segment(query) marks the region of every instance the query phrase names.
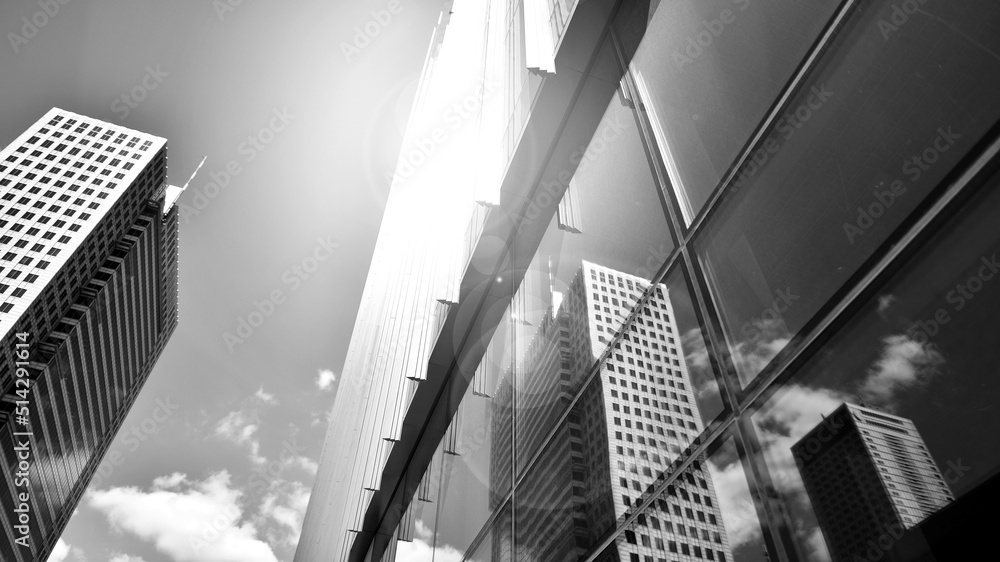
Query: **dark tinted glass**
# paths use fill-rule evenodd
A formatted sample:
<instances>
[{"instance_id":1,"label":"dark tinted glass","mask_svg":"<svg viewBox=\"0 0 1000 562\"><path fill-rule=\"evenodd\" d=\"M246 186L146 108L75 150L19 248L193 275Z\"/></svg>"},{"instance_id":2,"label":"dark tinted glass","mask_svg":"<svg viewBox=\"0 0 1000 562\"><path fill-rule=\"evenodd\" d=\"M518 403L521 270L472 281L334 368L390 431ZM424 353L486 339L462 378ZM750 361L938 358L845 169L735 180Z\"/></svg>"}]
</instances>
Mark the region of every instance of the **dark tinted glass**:
<instances>
[{"instance_id":1,"label":"dark tinted glass","mask_svg":"<svg viewBox=\"0 0 1000 562\"><path fill-rule=\"evenodd\" d=\"M1000 4L986 0L921 6L918 13L899 15L897 2L881 1L859 4L786 113L743 169L731 192L697 238L696 247L722 317L743 384L753 379L927 196L1000 117L1000 29Z\"/></svg>"},{"instance_id":2,"label":"dark tinted glass","mask_svg":"<svg viewBox=\"0 0 1000 562\"><path fill-rule=\"evenodd\" d=\"M791 2L784 0L709 0L677 2L636 2L652 12L642 43L635 53L631 67L671 181L687 224L699 212L756 128L838 5L837 1ZM617 29L623 36L626 49L638 33L633 17L619 17Z\"/></svg>"},{"instance_id":3,"label":"dark tinted glass","mask_svg":"<svg viewBox=\"0 0 1000 562\"><path fill-rule=\"evenodd\" d=\"M944 535L953 549L978 539L982 503L995 496L1000 452L989 437L1000 430L1000 407L995 403L1000 387L995 367L1000 359L1000 328L996 322L1000 306L1000 193L995 179L981 199L975 201L864 305L856 317L754 414L763 459L777 493L783 500L794 540L803 560L848 560L881 558L888 553L908 561ZM938 560L967 559L961 555L935 552Z\"/></svg>"}]
</instances>

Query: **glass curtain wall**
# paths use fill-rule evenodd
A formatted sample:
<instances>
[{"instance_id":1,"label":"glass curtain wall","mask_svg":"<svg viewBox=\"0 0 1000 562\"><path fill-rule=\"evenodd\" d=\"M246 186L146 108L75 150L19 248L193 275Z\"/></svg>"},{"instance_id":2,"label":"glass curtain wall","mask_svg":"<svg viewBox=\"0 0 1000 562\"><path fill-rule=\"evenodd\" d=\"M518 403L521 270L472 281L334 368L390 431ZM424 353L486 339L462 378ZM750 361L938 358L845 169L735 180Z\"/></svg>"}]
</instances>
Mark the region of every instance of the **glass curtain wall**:
<instances>
[{"instance_id":1,"label":"glass curtain wall","mask_svg":"<svg viewBox=\"0 0 1000 562\"><path fill-rule=\"evenodd\" d=\"M434 464L436 497L422 502L416 538L433 551L433 560L518 561L622 560L631 562L920 559L982 539L982 509L997 491L1000 450L986 444L1000 427L1000 383L994 372L1000 339L1000 177L996 176L1000 99L1000 5L990 1L889 0L798 3L776 0L684 1L623 6L597 64L622 65L626 78L606 86L617 90L589 144L581 148L576 172L540 242L511 250L533 258Z\"/></svg>"}]
</instances>

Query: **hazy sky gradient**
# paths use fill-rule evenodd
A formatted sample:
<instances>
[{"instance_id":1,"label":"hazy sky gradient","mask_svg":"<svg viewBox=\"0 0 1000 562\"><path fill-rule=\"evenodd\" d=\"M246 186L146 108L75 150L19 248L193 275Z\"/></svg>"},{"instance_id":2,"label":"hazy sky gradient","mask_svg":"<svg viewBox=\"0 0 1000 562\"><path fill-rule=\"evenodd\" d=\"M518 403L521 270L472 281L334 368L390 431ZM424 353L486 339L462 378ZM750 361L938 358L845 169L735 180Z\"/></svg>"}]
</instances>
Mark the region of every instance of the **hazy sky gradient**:
<instances>
[{"instance_id":1,"label":"hazy sky gradient","mask_svg":"<svg viewBox=\"0 0 1000 562\"><path fill-rule=\"evenodd\" d=\"M168 138L169 183L183 184L205 154L209 159L180 203L208 205L181 220L180 269L180 325L110 450L121 462L86 497L62 538L71 548L60 561L290 560L295 545L290 541L312 479L310 462L316 460L336 385L335 377L344 359L388 189L385 173L393 170L413 92L440 4L401 1L378 22L372 11L387 10L390 2L248 1L218 14L226 0L111 0L88 2L70 0L53 17L35 15L43 9L34 1L0 2L0 143L5 145L54 106ZM283 294L270 317L231 352L223 338L277 289ZM191 521L222 508L217 538L192 559L185 556ZM223 172L231 160L241 171L213 197L198 201L212 175ZM340 246L309 275L294 271L321 246L320 239ZM189 525L148 527L136 513L183 514ZM348 61L341 47L367 26L378 34ZM279 466L283 441L294 442L303 449L273 472L254 477L253 467ZM261 152L246 141L273 123L284 127ZM146 98L125 113L121 96L144 84ZM158 404L178 405L163 423L152 420ZM22 18L46 21L31 38ZM273 119L283 111L288 125ZM255 541L267 542L273 557Z\"/></svg>"}]
</instances>

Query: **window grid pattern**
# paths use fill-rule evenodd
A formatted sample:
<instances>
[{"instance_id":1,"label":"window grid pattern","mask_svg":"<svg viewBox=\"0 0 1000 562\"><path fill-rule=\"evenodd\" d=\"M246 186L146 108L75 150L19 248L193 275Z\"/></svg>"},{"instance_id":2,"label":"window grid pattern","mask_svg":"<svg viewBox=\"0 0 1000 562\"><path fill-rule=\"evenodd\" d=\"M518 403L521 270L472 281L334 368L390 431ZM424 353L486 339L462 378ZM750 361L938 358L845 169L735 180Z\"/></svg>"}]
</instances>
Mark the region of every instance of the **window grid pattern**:
<instances>
[{"instance_id":1,"label":"window grid pattern","mask_svg":"<svg viewBox=\"0 0 1000 562\"><path fill-rule=\"evenodd\" d=\"M32 294L3 295L17 304L0 316L7 328L2 341L5 350L0 372L4 393L0 411L0 440L4 450L0 463L0 528L0 559L20 562L46 558L63 530L113 438L177 324L177 283L178 207L163 215L166 157L166 141L54 108L3 152L1 178L25 177L21 154L70 170L86 170L98 156L83 156L82 147L112 146L115 154L130 159L127 171L76 175L64 182L54 169L47 183L39 177L17 189L11 180L0 193L25 192L36 198L26 203L6 198L0 238L4 253L17 252L18 258L3 262L5 268L22 265L24 276L37 273L38 290ZM30 375L33 381L30 404L34 464L30 480L32 512L31 551L14 545L13 524L6 519L13 511L17 460L14 454L13 387L15 336L20 331L30 332ZM56 201L69 194L71 215L64 208L39 210L31 201ZM42 255L48 257L46 266L37 268ZM46 183L57 193L46 195ZM61 149L55 138L68 142ZM99 181L103 176L121 181ZM76 205L76 193L85 199ZM38 145L41 156L32 153Z\"/></svg>"},{"instance_id":2,"label":"window grid pattern","mask_svg":"<svg viewBox=\"0 0 1000 562\"><path fill-rule=\"evenodd\" d=\"M166 139L111 125L94 119L54 108L0 153L0 278L0 339L22 330L41 335L50 330L74 298L73 287L79 287L92 277L113 245L134 221L147 201L154 199L166 184ZM7 389L12 383L13 362L6 349L7 360L0 364L0 389Z\"/></svg>"}]
</instances>

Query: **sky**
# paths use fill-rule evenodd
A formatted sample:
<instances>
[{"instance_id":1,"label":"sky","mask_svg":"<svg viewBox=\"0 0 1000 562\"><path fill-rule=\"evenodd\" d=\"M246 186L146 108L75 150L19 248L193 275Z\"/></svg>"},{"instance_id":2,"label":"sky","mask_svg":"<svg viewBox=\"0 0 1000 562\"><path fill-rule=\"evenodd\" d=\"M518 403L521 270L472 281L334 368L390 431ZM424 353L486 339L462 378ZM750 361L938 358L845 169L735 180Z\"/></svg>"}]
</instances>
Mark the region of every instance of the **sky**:
<instances>
[{"instance_id":1,"label":"sky","mask_svg":"<svg viewBox=\"0 0 1000 562\"><path fill-rule=\"evenodd\" d=\"M181 199L180 323L49 561L56 562L252 562L291 561L316 468L316 463L369 265L415 87L441 3L373 0L359 2L204 0L108 0L51 2L0 2L0 143L6 145L53 106L168 138L168 183L182 186L205 155L208 159ZM255 328L241 323L257 310L266 318Z\"/></svg>"}]
</instances>

